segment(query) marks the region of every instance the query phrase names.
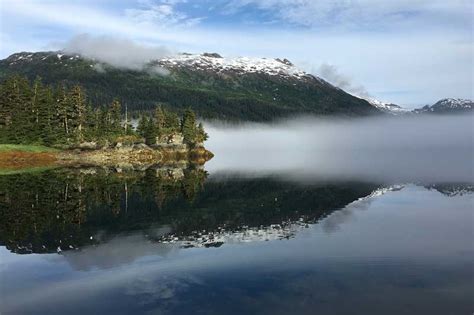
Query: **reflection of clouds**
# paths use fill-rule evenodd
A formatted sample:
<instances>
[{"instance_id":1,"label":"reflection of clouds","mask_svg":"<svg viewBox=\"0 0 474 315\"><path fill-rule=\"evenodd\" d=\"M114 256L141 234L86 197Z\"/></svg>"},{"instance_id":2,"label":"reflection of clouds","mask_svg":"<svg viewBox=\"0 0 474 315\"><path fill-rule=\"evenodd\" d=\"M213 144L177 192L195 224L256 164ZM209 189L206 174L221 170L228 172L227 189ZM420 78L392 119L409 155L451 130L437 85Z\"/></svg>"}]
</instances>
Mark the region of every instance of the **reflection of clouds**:
<instances>
[{"instance_id":1,"label":"reflection of clouds","mask_svg":"<svg viewBox=\"0 0 474 315\"><path fill-rule=\"evenodd\" d=\"M353 211L350 209L343 209L335 212L321 222L321 226L324 232L328 233L332 233L335 232L340 229L340 225L349 221L354 215L353 216Z\"/></svg>"},{"instance_id":2,"label":"reflection of clouds","mask_svg":"<svg viewBox=\"0 0 474 315\"><path fill-rule=\"evenodd\" d=\"M150 302L155 298L164 300L173 298L176 293L186 289L190 283L194 285L200 283L196 278L186 277L181 274L200 266L209 266L218 264L223 262L202 257L195 259L186 259L168 256L166 260L156 262L138 263L131 263L126 266L98 271L90 271L79 274L74 277L48 282L47 286L40 283L30 283L28 288L22 290L22 295L14 292L4 292L0 309L2 313L22 314L27 313L38 313L39 309L43 313L57 313L59 309L67 309L72 305L81 305L81 310L89 307L96 308L104 293L127 288L125 294L134 296L138 299L143 297L142 305ZM104 304L111 304L108 300ZM85 310L79 313L87 313Z\"/></svg>"},{"instance_id":3,"label":"reflection of clouds","mask_svg":"<svg viewBox=\"0 0 474 315\"><path fill-rule=\"evenodd\" d=\"M178 276L172 276L164 275L160 276L140 275L129 284L125 290L125 294L132 296L137 300L139 304L144 306L159 303L160 305L160 311L164 311L167 308L179 302L178 300L174 300L177 296L183 294L191 287L199 286L203 284L197 277L189 275L183 274Z\"/></svg>"},{"instance_id":4,"label":"reflection of clouds","mask_svg":"<svg viewBox=\"0 0 474 315\"><path fill-rule=\"evenodd\" d=\"M105 243L94 246L89 246L77 251L66 251L62 254L68 262L74 269L81 270L90 270L94 268L110 268L129 263L134 261L141 257L149 255L159 255L164 256L169 254L177 248L171 244L153 243L140 233L136 235L118 236Z\"/></svg>"}]
</instances>

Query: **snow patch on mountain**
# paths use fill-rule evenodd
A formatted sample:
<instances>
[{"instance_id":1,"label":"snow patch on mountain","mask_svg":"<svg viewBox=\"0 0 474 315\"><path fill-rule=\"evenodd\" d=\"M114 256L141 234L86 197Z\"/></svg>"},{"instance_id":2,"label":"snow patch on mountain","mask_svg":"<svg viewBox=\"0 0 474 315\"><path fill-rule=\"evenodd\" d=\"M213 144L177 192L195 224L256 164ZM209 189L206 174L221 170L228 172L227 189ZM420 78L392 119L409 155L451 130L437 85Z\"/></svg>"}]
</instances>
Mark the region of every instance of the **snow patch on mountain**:
<instances>
[{"instance_id":1,"label":"snow patch on mountain","mask_svg":"<svg viewBox=\"0 0 474 315\"><path fill-rule=\"evenodd\" d=\"M308 78L313 76L300 69L295 66L287 59L275 59L259 58L241 57L231 58L223 57L215 53L206 53L202 54L182 54L173 57L161 59L156 62L162 66L168 68L186 68L198 70L210 70L216 72L257 73L261 73L273 76L280 76L291 77L299 79ZM315 78L321 81L322 80L316 77Z\"/></svg>"},{"instance_id":2,"label":"snow patch on mountain","mask_svg":"<svg viewBox=\"0 0 474 315\"><path fill-rule=\"evenodd\" d=\"M401 107L398 105L391 103L389 103L383 102L373 98L362 98L364 99L370 103L370 104L384 112L396 115L405 114L409 112L409 110Z\"/></svg>"},{"instance_id":3,"label":"snow patch on mountain","mask_svg":"<svg viewBox=\"0 0 474 315\"><path fill-rule=\"evenodd\" d=\"M474 101L466 99L454 98L447 98L439 101L432 105L427 105L421 108L413 110L416 113L434 113L438 112L457 111L463 111L470 110L474 109Z\"/></svg>"}]
</instances>

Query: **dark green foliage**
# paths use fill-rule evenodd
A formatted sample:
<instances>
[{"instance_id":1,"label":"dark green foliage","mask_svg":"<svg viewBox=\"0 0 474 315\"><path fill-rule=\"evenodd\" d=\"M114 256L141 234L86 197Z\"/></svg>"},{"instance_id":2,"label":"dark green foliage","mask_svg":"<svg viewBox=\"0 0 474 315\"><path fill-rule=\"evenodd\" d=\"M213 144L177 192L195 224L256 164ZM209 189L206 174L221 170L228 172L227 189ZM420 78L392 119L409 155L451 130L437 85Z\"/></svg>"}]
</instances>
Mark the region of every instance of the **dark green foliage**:
<instances>
[{"instance_id":1,"label":"dark green foliage","mask_svg":"<svg viewBox=\"0 0 474 315\"><path fill-rule=\"evenodd\" d=\"M127 105L130 112L137 111L152 111L158 101L174 111L182 112L190 106L201 117L234 120L266 121L289 116L305 114L325 115L361 116L381 113L367 102L315 78L294 79L255 73L221 75L216 72L201 70L191 70L184 67L172 70L169 76L152 75L146 71L136 71L117 69L104 65L105 73L96 72L91 66L93 62L89 60L78 58L71 60L65 56L60 60L52 53L33 53L29 60L14 61L19 57L15 55L0 61L0 78L16 73L25 75L31 80L40 75L47 84L56 84L63 82L70 86L78 83L85 88L94 104L108 104L115 98L119 98L123 105Z\"/></svg>"},{"instance_id":2,"label":"dark green foliage","mask_svg":"<svg viewBox=\"0 0 474 315\"><path fill-rule=\"evenodd\" d=\"M185 143L192 144L192 145L196 143L197 136L197 132L196 119L194 112L190 109L187 109L184 114L183 117L181 124L181 132L183 136L184 140Z\"/></svg>"},{"instance_id":3,"label":"dark green foliage","mask_svg":"<svg viewBox=\"0 0 474 315\"><path fill-rule=\"evenodd\" d=\"M183 176L175 177L166 169L152 168L145 171L130 171L119 173L98 167L92 172L84 172L79 169L57 169L40 173L0 176L0 244L13 252L24 253L55 252L59 245L64 250L105 242L117 236L141 231L156 242L156 234L149 232L159 226L168 226L173 229L168 233L173 236L186 236L203 230L218 231L224 226L226 231L239 230L244 226L258 227L303 219L307 222L316 222L336 209L340 209L349 203L369 194L380 185L364 183L322 183L307 185L297 185L282 181L265 178L205 182L207 174L203 169L191 167L183 170ZM89 236L101 234L99 238Z\"/></svg>"},{"instance_id":4,"label":"dark green foliage","mask_svg":"<svg viewBox=\"0 0 474 315\"><path fill-rule=\"evenodd\" d=\"M208 138L209 137L207 133L205 131L202 123L199 123L197 129L196 141L197 143L201 143L205 142Z\"/></svg>"},{"instance_id":5,"label":"dark green foliage","mask_svg":"<svg viewBox=\"0 0 474 315\"><path fill-rule=\"evenodd\" d=\"M31 85L24 77L14 76L7 79L0 84L0 143L24 144L61 145L71 146L85 141L104 142L113 142L120 137L126 135L136 135L128 120L128 114L124 122L122 121L121 104L116 98L106 107L92 105L88 100L83 88L78 85L68 88L64 85L60 85L53 91L52 87L44 85L39 77ZM188 109L182 119L182 128L178 116L175 112L166 110L160 106L156 108L154 116L142 115L137 130L138 134L144 138L147 144L156 144L156 138L185 132L186 143L193 144L197 141L198 128L195 122L195 113Z\"/></svg>"},{"instance_id":6,"label":"dark green foliage","mask_svg":"<svg viewBox=\"0 0 474 315\"><path fill-rule=\"evenodd\" d=\"M189 196L195 196L206 178L207 174L204 170L193 168L185 171L184 178L169 177L168 172L152 169L145 172L132 171L122 174L100 168L96 168L93 173L86 174L77 169L57 169L38 173L0 176L0 244L18 253L39 252L48 252L60 246L64 249L97 243L97 239L91 239L89 235L97 235L97 228L102 229L104 224L108 225L106 234L111 235L124 229L135 228L149 223L139 221L141 210L130 216L127 214L128 202L133 203L139 195L149 202L154 200L162 206L172 200ZM157 222L160 213L155 211L151 222Z\"/></svg>"},{"instance_id":7,"label":"dark green foliage","mask_svg":"<svg viewBox=\"0 0 474 315\"><path fill-rule=\"evenodd\" d=\"M165 132L168 133L179 132L180 130L180 125L178 116L175 112L169 111L165 111L164 114L165 119L164 126Z\"/></svg>"},{"instance_id":8,"label":"dark green foliage","mask_svg":"<svg viewBox=\"0 0 474 315\"><path fill-rule=\"evenodd\" d=\"M50 86L43 85L41 79L37 78L31 85L25 78L14 76L0 83L0 140L4 143L27 144L60 145L71 145L85 141L96 141L106 138L113 138L124 134L124 130L121 125L121 114L120 103L115 100L107 110L99 108L94 110L92 105L87 102L86 94L81 86L76 85L69 89L62 85L53 90Z\"/></svg>"},{"instance_id":9,"label":"dark green foliage","mask_svg":"<svg viewBox=\"0 0 474 315\"><path fill-rule=\"evenodd\" d=\"M156 107L155 112L155 125L157 134L160 136L164 133L165 123L165 115L162 107L160 104Z\"/></svg>"},{"instance_id":10,"label":"dark green foliage","mask_svg":"<svg viewBox=\"0 0 474 315\"><path fill-rule=\"evenodd\" d=\"M156 130L155 123L152 118L148 118L147 120L146 118L146 123L144 131L145 144L150 145L156 144L157 131Z\"/></svg>"}]
</instances>

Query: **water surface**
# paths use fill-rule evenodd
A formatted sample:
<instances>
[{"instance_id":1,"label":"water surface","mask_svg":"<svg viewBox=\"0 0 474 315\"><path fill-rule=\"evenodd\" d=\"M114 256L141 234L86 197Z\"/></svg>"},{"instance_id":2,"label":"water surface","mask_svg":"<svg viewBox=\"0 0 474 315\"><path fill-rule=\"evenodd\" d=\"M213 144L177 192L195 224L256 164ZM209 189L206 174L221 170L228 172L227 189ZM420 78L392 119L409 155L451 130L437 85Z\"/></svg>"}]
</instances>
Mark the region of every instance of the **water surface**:
<instances>
[{"instance_id":1,"label":"water surface","mask_svg":"<svg viewBox=\"0 0 474 315\"><path fill-rule=\"evenodd\" d=\"M474 310L474 187L472 177L472 135L457 129L456 135L463 138L438 147L432 138L428 150L407 151L405 144L398 149L376 150L379 144L374 136L371 150L360 150L359 159L345 156L343 142L316 152L314 142L290 129L274 131L302 142L291 151L256 131L255 137L241 136L239 130L229 136L233 145L219 143L219 133L212 132L209 147L217 156L204 166L158 165L147 169L101 168L52 169L39 172L0 176L0 313L7 314L369 314L469 314ZM244 142L249 139L263 143L263 149L252 142L247 152ZM442 152L428 162L429 153ZM276 135L272 130L269 138L274 139Z\"/></svg>"}]
</instances>

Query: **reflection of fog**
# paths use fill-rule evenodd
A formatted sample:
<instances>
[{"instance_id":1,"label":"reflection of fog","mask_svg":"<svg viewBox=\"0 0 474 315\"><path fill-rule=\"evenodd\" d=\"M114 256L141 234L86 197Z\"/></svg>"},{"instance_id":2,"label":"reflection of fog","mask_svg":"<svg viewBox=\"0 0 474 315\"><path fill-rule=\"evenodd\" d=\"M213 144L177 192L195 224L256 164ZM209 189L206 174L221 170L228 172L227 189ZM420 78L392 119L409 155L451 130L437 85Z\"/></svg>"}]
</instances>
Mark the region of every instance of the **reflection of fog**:
<instances>
[{"instance_id":1,"label":"reflection of fog","mask_svg":"<svg viewBox=\"0 0 474 315\"><path fill-rule=\"evenodd\" d=\"M425 182L473 182L474 157L473 132L473 115L462 116L417 116L401 118L378 118L343 120L303 119L287 121L272 125L256 124L247 124L235 126L211 125L206 126L210 136L207 147L216 155L205 167L212 173L233 172L248 176L259 174L275 174L299 180L330 179L351 179L372 181Z\"/></svg>"},{"instance_id":2,"label":"reflection of fog","mask_svg":"<svg viewBox=\"0 0 474 315\"><path fill-rule=\"evenodd\" d=\"M332 233L338 231L341 225L347 223L355 217L355 211L361 211L369 209L369 208L375 197L381 196L388 192L402 190L405 186L395 185L394 186L383 188L378 189L373 192L368 196L359 199L347 205L347 206L340 210L335 211L325 218L319 223L325 233Z\"/></svg>"},{"instance_id":3,"label":"reflection of fog","mask_svg":"<svg viewBox=\"0 0 474 315\"><path fill-rule=\"evenodd\" d=\"M145 238L141 233L140 235L118 236L104 243L93 246L89 246L76 251L65 251L61 253L74 269L81 270L90 270L94 268L110 268L133 262L139 258L150 255L157 255L164 256L170 254L176 247L171 244L153 243Z\"/></svg>"},{"instance_id":4,"label":"reflection of fog","mask_svg":"<svg viewBox=\"0 0 474 315\"><path fill-rule=\"evenodd\" d=\"M368 201L384 191L377 190L368 198L363 198L346 206L342 212L342 218L356 214L357 220L345 221L336 215L332 225L345 224L335 233L326 233L315 226L287 241L257 242L247 246L237 245L210 249L168 250L149 242L146 237L124 236L96 249L86 248L73 253L55 256L42 266L48 276L36 278L36 270L25 264L21 270L12 262L2 270L5 285L0 306L2 313L22 314L31 312L44 314L61 313L90 313L99 310L117 313L116 304L123 313L134 313L140 307L171 313L186 303L192 308L198 304L213 307L220 302L236 307L249 304L257 282L261 284L267 281L268 295L281 288L286 288L282 295L275 297L275 304L259 295L262 306L274 305L281 311L289 314L303 296L308 303L323 298L354 296L354 304L361 298L367 298L367 293L380 294L379 298L399 296L393 285L399 283L401 293L409 289L407 296L420 289L426 295L425 286L432 284L431 277L439 276L440 281L436 287L446 289L445 299L455 288L465 301L470 301L463 295L470 292L469 282L472 271L472 195L449 197L418 186L409 185L399 192L385 195L372 204ZM421 286L413 285L413 268L425 276ZM61 267L64 262L88 271L65 271ZM285 306L277 303L282 299L289 301L284 294L294 294L296 300ZM455 265L456 273L448 275L441 268ZM459 279L459 287L451 286L453 279ZM89 260L79 257L81 254L94 256ZM311 270L316 278L311 278L305 270ZM115 267L96 270L95 266ZM355 278L355 268L362 268ZM373 268L378 266L380 271L375 274ZM390 295L385 294L387 288L392 290ZM400 204L404 204L404 211L400 211ZM238 285L249 285L244 290ZM38 255L28 255L32 260ZM119 266L120 260L127 263ZM368 274L372 280L367 283ZM382 283L388 276L393 277ZM109 260L106 255L113 255ZM249 294L241 299L242 294Z\"/></svg>"}]
</instances>

